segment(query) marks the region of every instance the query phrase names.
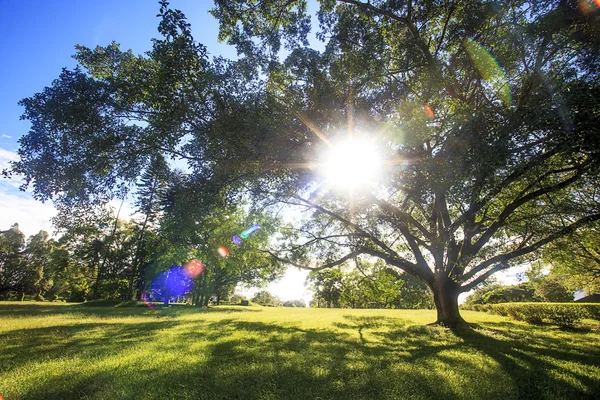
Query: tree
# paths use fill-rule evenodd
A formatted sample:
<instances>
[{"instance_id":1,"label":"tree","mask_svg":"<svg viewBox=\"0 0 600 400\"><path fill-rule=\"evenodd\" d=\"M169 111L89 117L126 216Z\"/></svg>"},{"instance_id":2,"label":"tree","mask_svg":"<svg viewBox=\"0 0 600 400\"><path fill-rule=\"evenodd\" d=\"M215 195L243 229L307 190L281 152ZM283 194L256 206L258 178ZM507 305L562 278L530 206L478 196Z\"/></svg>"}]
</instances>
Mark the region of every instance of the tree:
<instances>
[{"instance_id":1,"label":"tree","mask_svg":"<svg viewBox=\"0 0 600 400\"><path fill-rule=\"evenodd\" d=\"M130 275L129 280L128 298L135 298L139 299L144 288L144 273L143 266L145 265L147 254L147 242L146 237L148 228L156 222L160 209L160 202L164 197L164 193L167 185L166 181L170 171L168 166L163 156L159 154L153 156L148 167L141 177L138 189L136 204L138 208L138 212L142 215L142 221L139 225L135 247L135 252Z\"/></svg>"},{"instance_id":2,"label":"tree","mask_svg":"<svg viewBox=\"0 0 600 400\"><path fill-rule=\"evenodd\" d=\"M537 262L531 264L525 274L529 281L530 288L535 291L535 296L538 301L555 302L567 302L573 300L574 290L568 288L568 282L565 277L560 275L541 262Z\"/></svg>"},{"instance_id":3,"label":"tree","mask_svg":"<svg viewBox=\"0 0 600 400\"><path fill-rule=\"evenodd\" d=\"M350 260L383 260L390 269L414 275L432 290L439 323L452 326L464 323L458 309L458 295L477 286L495 273L524 261L544 246L600 219L597 182L600 147L598 129L599 68L598 11L583 13L575 0L547 1L516 0L499 4L480 1L454 1L449 5L434 1L394 1L322 0L319 15L324 52L305 47L309 28L306 0L260 2L218 0L213 14L220 20L220 38L238 46L242 59L234 63L220 60L210 63L202 46L195 43L184 15L161 2L159 30L163 36L145 57L121 51L116 43L92 50L79 46L76 58L83 67L64 71L52 86L21 102L33 129L20 140L19 159L7 173L22 173L38 199L56 198L65 204L104 199L122 191L124 182L134 182L152 154L168 154L186 159L194 172L189 178L203 195L200 204L236 201L245 197L277 214L282 205L304 209L307 223L297 222L266 252L279 262L319 270L342 265ZM377 142L385 176L360 190L337 191L324 181L319 153L341 148L344 141L362 136ZM282 41L290 52L284 62L277 60ZM352 169L360 172L360 153Z\"/></svg>"},{"instance_id":4,"label":"tree","mask_svg":"<svg viewBox=\"0 0 600 400\"><path fill-rule=\"evenodd\" d=\"M313 301L314 301L317 307L334 308L340 307L340 299L343 286L342 282L343 276L343 272L337 268L333 268L320 271L314 271L309 273L306 283L314 293Z\"/></svg>"},{"instance_id":5,"label":"tree","mask_svg":"<svg viewBox=\"0 0 600 400\"><path fill-rule=\"evenodd\" d=\"M598 112L583 111L596 102L598 69L598 12L583 15L575 1L545 2L509 2L497 7L485 2L453 2L449 7L433 1L413 2L343 0L322 2L320 18L323 39L327 38L325 53L296 47L282 65L271 61L281 39L302 38L306 2L275 1L257 8L246 2L219 1L214 12L221 22L221 37L234 44L251 59L262 61L269 76L268 89L282 106L270 106L281 122L281 131L297 133L300 143L326 147L301 132L304 124L307 132L335 146L336 132L380 132L391 167L385 170L387 177L371 190L346 199L300 186L297 192L264 190L265 197L295 204L314 211L302 246L281 247L271 253L295 266L305 264L307 252L326 262L312 265L315 270L340 265L355 257L376 257L421 279L432 289L440 323L451 326L462 324L457 302L458 294L476 287L495 273L522 262L543 246L600 219L597 194L592 188L598 172L598 128L591 123ZM554 101L551 107L541 108L538 104L549 97ZM292 11L290 18L276 18L285 11ZM251 45L257 39L264 47ZM257 124L256 130L268 128Z\"/></svg>"},{"instance_id":6,"label":"tree","mask_svg":"<svg viewBox=\"0 0 600 400\"><path fill-rule=\"evenodd\" d=\"M300 299L301 300L290 300L283 302L283 306L285 307L304 308L306 307L306 304L304 300Z\"/></svg>"},{"instance_id":7,"label":"tree","mask_svg":"<svg viewBox=\"0 0 600 400\"><path fill-rule=\"evenodd\" d=\"M19 229L18 224L14 223L8 230L0 232L0 297L6 298L11 291L23 290L24 269L22 267L23 262L21 253L25 245L25 239L24 235Z\"/></svg>"},{"instance_id":8,"label":"tree","mask_svg":"<svg viewBox=\"0 0 600 400\"><path fill-rule=\"evenodd\" d=\"M24 293L35 296L38 299L43 299L42 294L49 286L48 278L48 274L51 262L51 252L55 241L49 239L49 234L44 231L40 231L39 233L28 238L26 247L23 252L23 258L22 267L24 270L24 274L22 282L22 289Z\"/></svg>"},{"instance_id":9,"label":"tree","mask_svg":"<svg viewBox=\"0 0 600 400\"><path fill-rule=\"evenodd\" d=\"M258 292L253 296L252 301L258 304L265 306L277 306L281 304L280 300L269 292L265 290L263 290Z\"/></svg>"},{"instance_id":10,"label":"tree","mask_svg":"<svg viewBox=\"0 0 600 400\"><path fill-rule=\"evenodd\" d=\"M575 290L580 289L585 291L587 295L600 292L600 227L596 224L555 242L551 245L544 249L542 259L547 263L552 265L552 272L563 277L563 282L571 289Z\"/></svg>"},{"instance_id":11,"label":"tree","mask_svg":"<svg viewBox=\"0 0 600 400\"><path fill-rule=\"evenodd\" d=\"M534 284L535 291L535 295L543 301L552 302L568 302L573 301L573 291L570 291L562 282L561 278L555 275L550 275L539 281Z\"/></svg>"},{"instance_id":12,"label":"tree","mask_svg":"<svg viewBox=\"0 0 600 400\"><path fill-rule=\"evenodd\" d=\"M498 285L494 285L479 289L467 298L466 304L493 304L509 302L535 302L540 300L535 289L531 283L526 282L515 285L510 285L504 286Z\"/></svg>"},{"instance_id":13,"label":"tree","mask_svg":"<svg viewBox=\"0 0 600 400\"><path fill-rule=\"evenodd\" d=\"M335 268L311 272L307 279L307 284L314 292L314 307L369 308L399 308L408 309L433 308L431 291L422 282L408 274L403 273L399 274L388 268L382 262L378 262L373 265L363 263L358 267L347 270Z\"/></svg>"}]
</instances>

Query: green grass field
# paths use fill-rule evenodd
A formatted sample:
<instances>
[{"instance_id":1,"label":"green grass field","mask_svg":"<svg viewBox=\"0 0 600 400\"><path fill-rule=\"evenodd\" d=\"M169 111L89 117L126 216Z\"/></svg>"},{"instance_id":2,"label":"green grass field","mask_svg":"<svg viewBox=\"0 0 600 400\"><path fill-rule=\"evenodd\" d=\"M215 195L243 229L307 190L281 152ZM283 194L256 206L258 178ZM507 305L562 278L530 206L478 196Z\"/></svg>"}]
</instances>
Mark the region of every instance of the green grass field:
<instances>
[{"instance_id":1,"label":"green grass field","mask_svg":"<svg viewBox=\"0 0 600 400\"><path fill-rule=\"evenodd\" d=\"M434 311L267 308L255 307L216 307L205 311L184 307L155 310L144 308L109 308L41 303L6 303L0 303L0 392L7 399L400 399L571 399L600 397L600 334L590 330L562 331L551 326L535 327L484 313L463 311L464 318L479 326L471 331L455 332L426 324L436 320Z\"/></svg>"}]
</instances>

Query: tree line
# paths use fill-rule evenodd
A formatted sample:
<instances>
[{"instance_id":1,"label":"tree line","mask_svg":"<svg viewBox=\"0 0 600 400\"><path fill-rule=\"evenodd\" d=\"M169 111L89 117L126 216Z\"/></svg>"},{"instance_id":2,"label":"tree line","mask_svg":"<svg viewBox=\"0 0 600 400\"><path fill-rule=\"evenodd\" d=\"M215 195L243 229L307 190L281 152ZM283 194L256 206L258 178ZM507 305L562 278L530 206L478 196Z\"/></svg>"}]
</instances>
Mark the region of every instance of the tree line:
<instances>
[{"instance_id":1,"label":"tree line","mask_svg":"<svg viewBox=\"0 0 600 400\"><path fill-rule=\"evenodd\" d=\"M178 294L197 306L207 306L212 298L220 299L229 297L238 285L261 286L281 276L283 272L282 265L258 250L267 241L273 227L270 218L246 214L241 208L212 209L210 213L202 213L189 207L193 191L185 193L180 187L182 176L179 172L170 170L163 159L152 163L141 179L134 196L137 213L128 221L120 216L121 210L104 205L87 204L79 207L58 207L58 214L52 221L60 236L55 240L44 230L26 239L17 224L0 233L0 299L23 299L27 297L37 299L77 301L96 300L138 300L145 299L168 302L172 292L156 279L173 267L183 267L191 261L198 270L189 276L192 283L190 292ZM259 220L262 228L239 246L232 243L232 236L241 232L251 223ZM218 252L221 246L229 248L226 256Z\"/></svg>"}]
</instances>

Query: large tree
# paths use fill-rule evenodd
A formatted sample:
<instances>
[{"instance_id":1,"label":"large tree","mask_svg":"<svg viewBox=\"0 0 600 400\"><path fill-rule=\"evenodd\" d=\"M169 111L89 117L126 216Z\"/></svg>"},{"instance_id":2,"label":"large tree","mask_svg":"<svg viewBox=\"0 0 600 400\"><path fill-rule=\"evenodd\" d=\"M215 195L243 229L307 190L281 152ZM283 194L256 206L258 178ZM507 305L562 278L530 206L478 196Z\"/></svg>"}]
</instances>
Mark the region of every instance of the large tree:
<instances>
[{"instance_id":1,"label":"large tree","mask_svg":"<svg viewBox=\"0 0 600 400\"><path fill-rule=\"evenodd\" d=\"M598 10L591 2L587 8L574 1L395 1L322 0L319 16L323 52L309 48L306 36L311 27L305 0L239 1L218 0L214 12L221 24L220 38L238 46L240 61L209 60L203 47L195 43L184 16L161 2L160 38L145 57L121 51L116 43L93 50L79 47L76 58L85 70L64 71L51 87L22 102L32 131L21 139L20 160L13 164L12 172L24 174L39 199L56 198L68 204L83 199L109 197L124 182L134 181L155 154L169 154L188 160L192 180L203 194L200 203L252 199L262 207L278 210L281 204L304 210L305 224L298 218L268 252L278 260L303 267L323 269L363 258L380 258L390 267L416 276L432 289L440 323L451 325L463 324L457 305L458 295L479 285L496 272L519 263L545 245L599 219L598 194L592 190L597 181L599 146L598 118L600 33ZM332 176L352 186L369 166L360 160L368 153L380 154L380 178L348 190L336 189ZM358 143L359 136L372 142L353 152L356 159L348 161L343 153L349 139ZM321 160L321 153L333 153L334 164ZM279 62L282 42L288 55L285 61Z\"/></svg>"}]
</instances>

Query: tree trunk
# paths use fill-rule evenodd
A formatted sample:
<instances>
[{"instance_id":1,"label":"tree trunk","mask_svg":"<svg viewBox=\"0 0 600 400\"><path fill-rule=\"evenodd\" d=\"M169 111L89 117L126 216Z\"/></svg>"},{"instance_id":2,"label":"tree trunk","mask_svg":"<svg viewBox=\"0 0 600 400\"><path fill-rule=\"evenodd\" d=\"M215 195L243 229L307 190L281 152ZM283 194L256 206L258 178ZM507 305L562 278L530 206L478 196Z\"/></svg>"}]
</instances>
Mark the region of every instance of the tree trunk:
<instances>
[{"instance_id":1,"label":"tree trunk","mask_svg":"<svg viewBox=\"0 0 600 400\"><path fill-rule=\"evenodd\" d=\"M446 277L445 276L436 274L434 284L432 288L434 295L434 300L437 312L437 323L451 328L466 325L466 323L460 314L458 304L458 297L459 293L457 284Z\"/></svg>"}]
</instances>

